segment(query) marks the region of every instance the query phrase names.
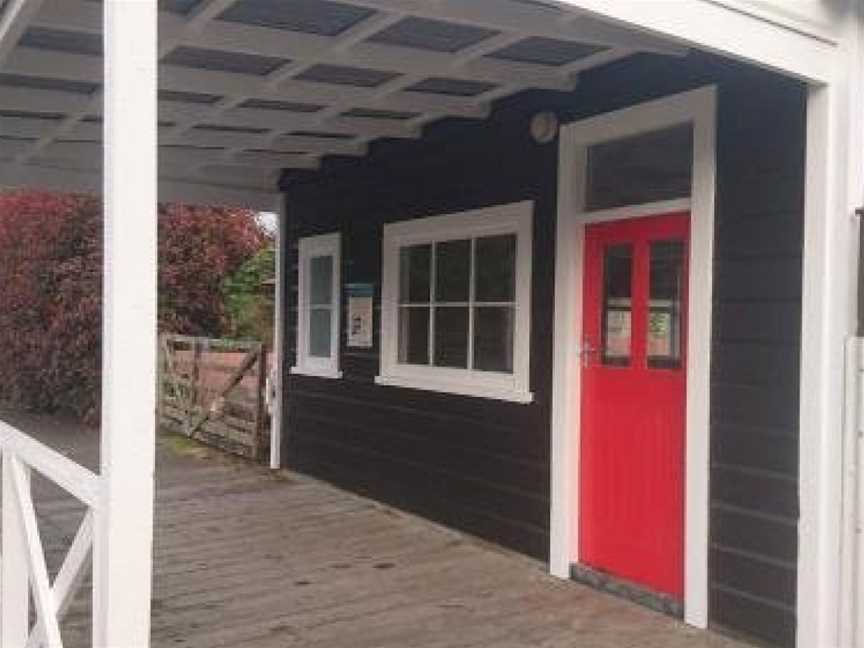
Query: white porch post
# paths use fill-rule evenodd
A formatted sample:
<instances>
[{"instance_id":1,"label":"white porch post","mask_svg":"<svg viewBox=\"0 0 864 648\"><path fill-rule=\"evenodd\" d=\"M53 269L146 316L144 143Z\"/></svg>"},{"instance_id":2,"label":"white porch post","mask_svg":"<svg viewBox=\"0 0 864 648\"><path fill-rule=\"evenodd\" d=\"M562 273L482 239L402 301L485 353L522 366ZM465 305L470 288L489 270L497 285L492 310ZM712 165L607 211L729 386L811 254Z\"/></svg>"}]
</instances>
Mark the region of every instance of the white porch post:
<instances>
[{"instance_id":1,"label":"white porch post","mask_svg":"<svg viewBox=\"0 0 864 648\"><path fill-rule=\"evenodd\" d=\"M104 202L105 206L102 425L101 464L103 492L98 514L94 562L94 646L133 648L149 646L152 561L155 435L156 299L157 108L156 104L157 0L104 0L104 28L105 50Z\"/></svg>"},{"instance_id":2,"label":"white porch post","mask_svg":"<svg viewBox=\"0 0 864 648\"><path fill-rule=\"evenodd\" d=\"M287 242L286 230L285 203L284 196L280 195L276 200L277 227L275 260L276 272L276 277L274 308L274 321L273 370L272 368L274 397L271 421L271 440L270 463L272 469L276 470L282 467L282 436L284 403L283 380L285 346L284 342L285 330L285 304L284 300L285 280L285 246Z\"/></svg>"},{"instance_id":3,"label":"white porch post","mask_svg":"<svg viewBox=\"0 0 864 648\"><path fill-rule=\"evenodd\" d=\"M864 130L860 113L862 99L862 42L860 10L849 15L847 48L836 60L835 77L829 84L809 88L808 109L801 376L800 435L800 499L797 644L801 647L850 648L848 633L841 633L841 616L847 602L841 600L844 555L849 554L849 539L843 537L844 517L854 512L854 501L844 501L844 453L844 413L849 411L844 400L844 366L846 341L855 332L855 278L857 271L857 225L854 210L861 204L864 185Z\"/></svg>"}]
</instances>

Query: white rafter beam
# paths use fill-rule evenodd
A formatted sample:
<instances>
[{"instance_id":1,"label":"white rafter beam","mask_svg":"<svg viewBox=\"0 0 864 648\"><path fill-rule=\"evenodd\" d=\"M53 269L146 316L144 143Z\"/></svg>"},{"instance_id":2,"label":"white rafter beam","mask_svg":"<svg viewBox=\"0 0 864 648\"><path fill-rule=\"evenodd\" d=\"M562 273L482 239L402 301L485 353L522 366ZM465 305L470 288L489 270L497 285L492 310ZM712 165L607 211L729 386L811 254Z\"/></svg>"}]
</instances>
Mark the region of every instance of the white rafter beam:
<instances>
[{"instance_id":1,"label":"white rafter beam","mask_svg":"<svg viewBox=\"0 0 864 648\"><path fill-rule=\"evenodd\" d=\"M161 18L162 38L161 52L165 53L176 44L245 54L283 58L292 62L285 70L277 70L274 75L277 79L295 75L313 64L321 63L363 67L403 74L434 76L453 64L454 57L459 58L463 53L451 54L373 43L363 41L405 17L395 14L377 14L354 26L336 38L312 34L292 33L287 37L284 30L219 21L209 22L206 28L190 29L187 22L177 16L166 15ZM461 72L461 78L496 83L513 83L514 63L487 59L481 67L466 66ZM540 65L520 64L521 70L530 74L530 82L533 87L557 90L569 90L569 79L553 67ZM49 20L40 15L36 24L57 28L67 16L65 10L60 17ZM521 31L505 35L508 44L523 38L528 34ZM89 4L80 0L68 0L70 5ZM484 47L484 53L495 51ZM480 58L478 53L470 58Z\"/></svg>"},{"instance_id":2,"label":"white rafter beam","mask_svg":"<svg viewBox=\"0 0 864 648\"><path fill-rule=\"evenodd\" d=\"M276 183L279 175L266 170L246 167L217 167L210 177L190 177L187 169L171 169L161 164L160 189L159 200L167 202L183 202L191 204L235 206L266 211L272 209L279 195ZM32 188L62 192L99 193L101 184L101 172L71 167L55 167L32 164L21 165L9 164L0 164L0 188ZM254 178L255 183L239 184L238 179L247 181ZM250 171L258 174L253 176Z\"/></svg>"},{"instance_id":3,"label":"white rafter beam","mask_svg":"<svg viewBox=\"0 0 864 648\"><path fill-rule=\"evenodd\" d=\"M163 145L183 145L205 147L216 147L232 149L268 149L279 152L303 151L323 155L364 155L367 149L366 145L352 140L290 136L281 136L274 139L267 135L260 135L194 129L179 135L165 135L160 140Z\"/></svg>"},{"instance_id":4,"label":"white rafter beam","mask_svg":"<svg viewBox=\"0 0 864 648\"><path fill-rule=\"evenodd\" d=\"M434 110L467 117L485 117L488 110L472 98L436 95L421 93L401 93L388 97L386 101L378 97L381 89L321 83L294 79L288 79L274 85L252 75L197 69L162 64L160 68L160 89L181 92L190 92L230 97L254 98L292 102L301 102L327 105L341 103L365 107L414 112ZM6 73L92 83L101 83L101 58L86 55L52 52L30 48L16 48L4 67Z\"/></svg>"}]
</instances>

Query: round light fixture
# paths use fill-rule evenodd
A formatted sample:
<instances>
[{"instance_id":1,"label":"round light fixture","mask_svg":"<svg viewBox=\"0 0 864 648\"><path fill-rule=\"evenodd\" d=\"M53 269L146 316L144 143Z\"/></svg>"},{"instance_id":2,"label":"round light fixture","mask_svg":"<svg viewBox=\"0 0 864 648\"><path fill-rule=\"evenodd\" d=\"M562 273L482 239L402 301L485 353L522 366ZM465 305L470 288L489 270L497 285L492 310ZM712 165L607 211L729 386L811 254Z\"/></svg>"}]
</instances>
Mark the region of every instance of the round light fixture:
<instances>
[{"instance_id":1,"label":"round light fixture","mask_svg":"<svg viewBox=\"0 0 864 648\"><path fill-rule=\"evenodd\" d=\"M550 111L544 111L533 116L530 123L530 132L533 139L540 144L546 144L551 142L557 137L559 128L559 120L556 114Z\"/></svg>"}]
</instances>

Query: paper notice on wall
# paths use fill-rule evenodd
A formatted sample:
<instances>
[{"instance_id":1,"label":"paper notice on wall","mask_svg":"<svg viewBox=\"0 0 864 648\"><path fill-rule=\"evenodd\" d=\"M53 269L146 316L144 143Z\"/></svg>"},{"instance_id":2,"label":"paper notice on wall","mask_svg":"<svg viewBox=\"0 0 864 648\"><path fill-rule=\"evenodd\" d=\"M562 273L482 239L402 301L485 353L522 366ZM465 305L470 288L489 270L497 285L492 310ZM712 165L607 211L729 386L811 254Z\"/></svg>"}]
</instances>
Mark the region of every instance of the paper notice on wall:
<instances>
[{"instance_id":1,"label":"paper notice on wall","mask_svg":"<svg viewBox=\"0 0 864 648\"><path fill-rule=\"evenodd\" d=\"M346 289L348 300L348 321L347 344L349 348L373 348L374 303L373 299L374 293L374 286L370 284L347 284Z\"/></svg>"}]
</instances>

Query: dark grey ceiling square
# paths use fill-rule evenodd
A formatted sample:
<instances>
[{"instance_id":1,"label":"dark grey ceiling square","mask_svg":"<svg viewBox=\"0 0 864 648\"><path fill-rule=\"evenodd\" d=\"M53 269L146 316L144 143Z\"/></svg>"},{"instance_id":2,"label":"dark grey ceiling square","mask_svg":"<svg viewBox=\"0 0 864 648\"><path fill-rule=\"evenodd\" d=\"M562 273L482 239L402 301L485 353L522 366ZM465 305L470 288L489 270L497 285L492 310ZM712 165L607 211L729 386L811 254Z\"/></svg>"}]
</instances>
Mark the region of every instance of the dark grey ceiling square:
<instances>
[{"instance_id":1,"label":"dark grey ceiling square","mask_svg":"<svg viewBox=\"0 0 864 648\"><path fill-rule=\"evenodd\" d=\"M16 118L49 121L58 121L64 118L65 115L61 113L45 112L36 112L7 110L0 110L0 117L7 118Z\"/></svg>"},{"instance_id":2,"label":"dark grey ceiling square","mask_svg":"<svg viewBox=\"0 0 864 648\"><path fill-rule=\"evenodd\" d=\"M20 75L0 73L0 85L7 86L43 90L60 91L87 95L92 94L99 88L98 84L85 82L26 76Z\"/></svg>"},{"instance_id":3,"label":"dark grey ceiling square","mask_svg":"<svg viewBox=\"0 0 864 648\"><path fill-rule=\"evenodd\" d=\"M296 131L289 134L296 137L304 137L320 139L347 140L354 139L354 136L346 133L337 133L321 131Z\"/></svg>"},{"instance_id":4,"label":"dark grey ceiling square","mask_svg":"<svg viewBox=\"0 0 864 648\"><path fill-rule=\"evenodd\" d=\"M469 25L464 25L430 19L415 17L407 17L370 38L370 42L448 53L456 52L487 39L498 34L497 31Z\"/></svg>"},{"instance_id":5,"label":"dark grey ceiling square","mask_svg":"<svg viewBox=\"0 0 864 648\"><path fill-rule=\"evenodd\" d=\"M278 111L301 113L313 113L322 110L325 106L295 102L290 102L275 100L251 98L243 102L239 107L244 108Z\"/></svg>"},{"instance_id":6,"label":"dark grey ceiling square","mask_svg":"<svg viewBox=\"0 0 864 648\"><path fill-rule=\"evenodd\" d=\"M323 64L319 64L312 67L296 77L295 79L341 85L347 85L361 87L376 87L396 78L401 75L396 73L370 69Z\"/></svg>"},{"instance_id":7,"label":"dark grey ceiling square","mask_svg":"<svg viewBox=\"0 0 864 648\"><path fill-rule=\"evenodd\" d=\"M506 3L517 5L521 5L535 9L546 11L557 14L561 14L563 9L545 0L502 0Z\"/></svg>"},{"instance_id":8,"label":"dark grey ceiling square","mask_svg":"<svg viewBox=\"0 0 864 648\"><path fill-rule=\"evenodd\" d=\"M486 82L438 77L427 79L407 88L408 91L424 93L471 97L479 95L498 87L494 84Z\"/></svg>"},{"instance_id":9,"label":"dark grey ceiling square","mask_svg":"<svg viewBox=\"0 0 864 648\"><path fill-rule=\"evenodd\" d=\"M278 29L330 36L337 35L374 14L372 10L329 0L239 0L219 16L220 20Z\"/></svg>"},{"instance_id":10,"label":"dark grey ceiling square","mask_svg":"<svg viewBox=\"0 0 864 648\"><path fill-rule=\"evenodd\" d=\"M411 119L419 116L419 113L361 108L355 108L342 114L342 116L347 117L372 119L391 120L397 120L402 121Z\"/></svg>"},{"instance_id":11,"label":"dark grey ceiling square","mask_svg":"<svg viewBox=\"0 0 864 648\"><path fill-rule=\"evenodd\" d=\"M220 151L225 150L224 147L216 146L200 146L181 144L162 144L159 148L182 151Z\"/></svg>"},{"instance_id":12,"label":"dark grey ceiling square","mask_svg":"<svg viewBox=\"0 0 864 648\"><path fill-rule=\"evenodd\" d=\"M255 149L247 149L248 152L255 153L269 154L284 155L308 155L309 151L293 150L283 150L263 149L257 148Z\"/></svg>"},{"instance_id":13,"label":"dark grey ceiling square","mask_svg":"<svg viewBox=\"0 0 864 648\"><path fill-rule=\"evenodd\" d=\"M209 132L231 133L248 134L264 134L268 132L268 129L264 128L249 127L229 126L210 124L204 124L194 127L194 130Z\"/></svg>"},{"instance_id":14,"label":"dark grey ceiling square","mask_svg":"<svg viewBox=\"0 0 864 648\"><path fill-rule=\"evenodd\" d=\"M25 31L18 44L21 46L70 53L97 56L102 56L103 46L102 36L98 34L86 33L47 28L31 27Z\"/></svg>"},{"instance_id":15,"label":"dark grey ceiling square","mask_svg":"<svg viewBox=\"0 0 864 648\"><path fill-rule=\"evenodd\" d=\"M495 59L552 66L563 66L604 51L608 49L601 46L541 37L530 37L492 53L486 56Z\"/></svg>"},{"instance_id":16,"label":"dark grey ceiling square","mask_svg":"<svg viewBox=\"0 0 864 648\"><path fill-rule=\"evenodd\" d=\"M176 102L211 105L219 101L221 97L217 95L208 94L166 90L159 90L158 97L160 101Z\"/></svg>"},{"instance_id":17,"label":"dark grey ceiling square","mask_svg":"<svg viewBox=\"0 0 864 648\"><path fill-rule=\"evenodd\" d=\"M165 64L206 70L265 76L288 62L286 59L192 47L181 46L176 48L163 58L161 62Z\"/></svg>"},{"instance_id":18,"label":"dark grey ceiling square","mask_svg":"<svg viewBox=\"0 0 864 648\"><path fill-rule=\"evenodd\" d=\"M189 14L192 10L200 4L203 0L158 0L158 6L159 10L177 14L185 15ZM103 0L89 0L92 2L98 2L103 5Z\"/></svg>"},{"instance_id":19,"label":"dark grey ceiling square","mask_svg":"<svg viewBox=\"0 0 864 648\"><path fill-rule=\"evenodd\" d=\"M160 9L168 12L186 15L199 4L200 4L201 0L159 0L158 4Z\"/></svg>"}]
</instances>

